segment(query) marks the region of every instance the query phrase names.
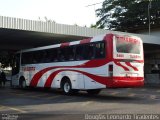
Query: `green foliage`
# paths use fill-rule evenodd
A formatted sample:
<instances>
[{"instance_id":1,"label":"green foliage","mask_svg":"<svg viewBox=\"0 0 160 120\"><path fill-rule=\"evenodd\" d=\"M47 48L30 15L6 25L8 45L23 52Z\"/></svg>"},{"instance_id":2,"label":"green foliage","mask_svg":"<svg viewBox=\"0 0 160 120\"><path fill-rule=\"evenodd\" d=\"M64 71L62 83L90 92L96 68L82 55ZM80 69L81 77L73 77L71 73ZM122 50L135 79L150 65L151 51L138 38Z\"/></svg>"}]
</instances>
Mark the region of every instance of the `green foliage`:
<instances>
[{"instance_id":1,"label":"green foliage","mask_svg":"<svg viewBox=\"0 0 160 120\"><path fill-rule=\"evenodd\" d=\"M90 28L97 28L97 26L93 24L91 24Z\"/></svg>"},{"instance_id":2,"label":"green foliage","mask_svg":"<svg viewBox=\"0 0 160 120\"><path fill-rule=\"evenodd\" d=\"M149 0L105 0L102 5L102 8L97 10L96 11L99 18L99 19L96 24L97 27L100 28L104 28L112 30L125 31L127 31L139 28L147 28L149 23L148 10ZM152 0L150 10L150 15L151 23L150 21L151 27L153 27L160 26L160 0Z\"/></svg>"}]
</instances>

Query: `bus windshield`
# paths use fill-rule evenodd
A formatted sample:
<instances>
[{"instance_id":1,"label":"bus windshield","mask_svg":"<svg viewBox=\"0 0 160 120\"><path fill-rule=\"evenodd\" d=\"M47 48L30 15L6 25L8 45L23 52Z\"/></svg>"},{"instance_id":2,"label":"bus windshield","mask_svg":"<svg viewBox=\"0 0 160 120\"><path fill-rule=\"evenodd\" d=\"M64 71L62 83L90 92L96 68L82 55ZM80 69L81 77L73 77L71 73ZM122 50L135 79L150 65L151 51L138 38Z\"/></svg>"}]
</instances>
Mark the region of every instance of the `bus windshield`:
<instances>
[{"instance_id":1,"label":"bus windshield","mask_svg":"<svg viewBox=\"0 0 160 120\"><path fill-rule=\"evenodd\" d=\"M139 40L133 38L127 37L116 37L115 41L116 39L116 48L117 52L122 53L127 53L140 54L140 44Z\"/></svg>"}]
</instances>

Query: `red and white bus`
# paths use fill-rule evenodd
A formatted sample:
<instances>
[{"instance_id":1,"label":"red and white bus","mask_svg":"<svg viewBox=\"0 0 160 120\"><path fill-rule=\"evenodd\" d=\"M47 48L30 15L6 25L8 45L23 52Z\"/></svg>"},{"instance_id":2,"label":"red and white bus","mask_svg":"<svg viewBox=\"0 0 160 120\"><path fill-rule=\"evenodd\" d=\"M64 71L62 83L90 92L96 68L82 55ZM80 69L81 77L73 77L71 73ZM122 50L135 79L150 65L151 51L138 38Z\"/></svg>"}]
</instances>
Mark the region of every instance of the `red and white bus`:
<instances>
[{"instance_id":1,"label":"red and white bus","mask_svg":"<svg viewBox=\"0 0 160 120\"><path fill-rule=\"evenodd\" d=\"M95 94L100 92L101 89L108 88L138 87L143 86L144 82L143 65L144 67L143 46L142 40L139 37L127 35L117 34L110 33L110 34L101 35L91 38L73 42L59 44L41 47L30 49L20 51L16 53L14 60L15 65L13 67L12 86L17 86L22 88L29 87L36 87L57 88L61 88L65 94L69 94L75 92L79 90L85 90L89 93Z\"/></svg>"}]
</instances>

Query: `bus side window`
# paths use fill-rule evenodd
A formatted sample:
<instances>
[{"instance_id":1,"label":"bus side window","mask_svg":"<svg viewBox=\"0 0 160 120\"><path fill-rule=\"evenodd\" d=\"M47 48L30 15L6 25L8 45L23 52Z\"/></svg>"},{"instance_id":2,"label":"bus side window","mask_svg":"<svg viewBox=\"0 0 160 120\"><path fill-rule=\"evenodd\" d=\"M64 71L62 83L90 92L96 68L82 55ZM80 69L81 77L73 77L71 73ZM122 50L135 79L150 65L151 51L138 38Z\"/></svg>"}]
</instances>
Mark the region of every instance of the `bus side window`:
<instances>
[{"instance_id":1,"label":"bus side window","mask_svg":"<svg viewBox=\"0 0 160 120\"><path fill-rule=\"evenodd\" d=\"M106 57L105 56L105 46L104 42L99 42L95 44L95 58L97 59Z\"/></svg>"},{"instance_id":2,"label":"bus side window","mask_svg":"<svg viewBox=\"0 0 160 120\"><path fill-rule=\"evenodd\" d=\"M75 53L75 47L74 46L70 46L69 48L68 46L67 53L69 62L70 61L74 60L75 58L74 59Z\"/></svg>"},{"instance_id":3,"label":"bus side window","mask_svg":"<svg viewBox=\"0 0 160 120\"><path fill-rule=\"evenodd\" d=\"M32 62L37 63L41 63L42 61L42 57L41 59L42 55L42 51L36 51L33 53L34 59L34 61Z\"/></svg>"},{"instance_id":4,"label":"bus side window","mask_svg":"<svg viewBox=\"0 0 160 120\"><path fill-rule=\"evenodd\" d=\"M33 54L35 53L32 52L26 52L22 53L22 64L30 64L34 63L34 60L35 58Z\"/></svg>"},{"instance_id":5,"label":"bus side window","mask_svg":"<svg viewBox=\"0 0 160 120\"><path fill-rule=\"evenodd\" d=\"M22 53L22 59L21 63L24 64L28 63L27 62L27 58L26 53Z\"/></svg>"},{"instance_id":6,"label":"bus side window","mask_svg":"<svg viewBox=\"0 0 160 120\"><path fill-rule=\"evenodd\" d=\"M84 54L84 59L87 59L85 60L90 59L94 59L95 55L94 57L94 48L95 48L93 43L88 44L84 45L84 51L83 56Z\"/></svg>"},{"instance_id":7,"label":"bus side window","mask_svg":"<svg viewBox=\"0 0 160 120\"><path fill-rule=\"evenodd\" d=\"M33 64L34 63L33 52L28 52L27 54L28 58L27 63L29 64Z\"/></svg>"},{"instance_id":8,"label":"bus side window","mask_svg":"<svg viewBox=\"0 0 160 120\"><path fill-rule=\"evenodd\" d=\"M45 50L40 50L42 51L39 51L41 55L39 62L40 63L45 63L46 59L45 60L46 54Z\"/></svg>"},{"instance_id":9,"label":"bus side window","mask_svg":"<svg viewBox=\"0 0 160 120\"><path fill-rule=\"evenodd\" d=\"M64 48L60 48L59 51L59 60L61 61L65 61L65 55L64 57L65 52L64 54Z\"/></svg>"},{"instance_id":10,"label":"bus side window","mask_svg":"<svg viewBox=\"0 0 160 120\"><path fill-rule=\"evenodd\" d=\"M29 56L30 54L30 61L29 59L30 63L30 64L34 64L38 62L37 61L36 56L37 58L36 53L35 51L31 52L30 52Z\"/></svg>"},{"instance_id":11,"label":"bus side window","mask_svg":"<svg viewBox=\"0 0 160 120\"><path fill-rule=\"evenodd\" d=\"M47 63L51 62L50 51L51 50L45 50L45 63Z\"/></svg>"},{"instance_id":12,"label":"bus side window","mask_svg":"<svg viewBox=\"0 0 160 120\"><path fill-rule=\"evenodd\" d=\"M54 62L57 62L58 60L58 50L59 49L55 48L50 51L52 51L51 54L52 58L50 59Z\"/></svg>"},{"instance_id":13,"label":"bus side window","mask_svg":"<svg viewBox=\"0 0 160 120\"><path fill-rule=\"evenodd\" d=\"M83 60L84 58L83 54L83 50L84 46L80 45L77 45L75 49L76 49L75 52L76 50L75 55L75 59L78 60Z\"/></svg>"}]
</instances>

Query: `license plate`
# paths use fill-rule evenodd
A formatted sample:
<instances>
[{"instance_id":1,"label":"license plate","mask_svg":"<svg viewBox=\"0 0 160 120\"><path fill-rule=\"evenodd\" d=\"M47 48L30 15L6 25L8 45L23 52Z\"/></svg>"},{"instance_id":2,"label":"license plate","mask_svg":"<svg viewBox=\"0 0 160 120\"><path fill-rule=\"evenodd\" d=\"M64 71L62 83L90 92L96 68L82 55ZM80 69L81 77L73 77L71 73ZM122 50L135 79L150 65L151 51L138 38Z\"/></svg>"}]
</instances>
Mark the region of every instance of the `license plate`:
<instances>
[{"instance_id":1,"label":"license plate","mask_svg":"<svg viewBox=\"0 0 160 120\"><path fill-rule=\"evenodd\" d=\"M131 77L133 75L131 73L127 73L126 76L127 77Z\"/></svg>"},{"instance_id":2,"label":"license plate","mask_svg":"<svg viewBox=\"0 0 160 120\"><path fill-rule=\"evenodd\" d=\"M126 77L137 77L139 75L136 73L126 73Z\"/></svg>"}]
</instances>

